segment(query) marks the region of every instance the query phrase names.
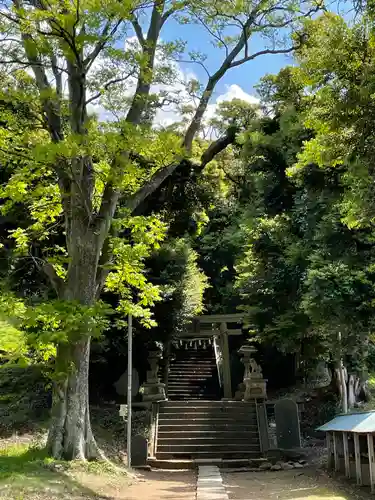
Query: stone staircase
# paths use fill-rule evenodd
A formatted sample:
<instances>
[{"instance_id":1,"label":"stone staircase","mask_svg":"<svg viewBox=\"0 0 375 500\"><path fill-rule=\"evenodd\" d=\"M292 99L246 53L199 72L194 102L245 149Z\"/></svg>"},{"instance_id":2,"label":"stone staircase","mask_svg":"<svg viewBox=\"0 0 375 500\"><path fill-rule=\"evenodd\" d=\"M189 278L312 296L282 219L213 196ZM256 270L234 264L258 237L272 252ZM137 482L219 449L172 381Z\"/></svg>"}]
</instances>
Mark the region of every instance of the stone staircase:
<instances>
[{"instance_id":1,"label":"stone staircase","mask_svg":"<svg viewBox=\"0 0 375 500\"><path fill-rule=\"evenodd\" d=\"M208 346L204 349L177 349L174 354L175 358L170 365L167 394L168 399L173 401L178 400L218 400L220 397L220 391L217 373L216 362L212 346Z\"/></svg>"},{"instance_id":2,"label":"stone staircase","mask_svg":"<svg viewBox=\"0 0 375 500\"><path fill-rule=\"evenodd\" d=\"M162 464L168 461L196 461L203 460L213 463L224 460L239 460L248 462L252 459L257 459L261 456L256 407L255 403L224 401L167 401L159 403L155 440L155 459Z\"/></svg>"}]
</instances>

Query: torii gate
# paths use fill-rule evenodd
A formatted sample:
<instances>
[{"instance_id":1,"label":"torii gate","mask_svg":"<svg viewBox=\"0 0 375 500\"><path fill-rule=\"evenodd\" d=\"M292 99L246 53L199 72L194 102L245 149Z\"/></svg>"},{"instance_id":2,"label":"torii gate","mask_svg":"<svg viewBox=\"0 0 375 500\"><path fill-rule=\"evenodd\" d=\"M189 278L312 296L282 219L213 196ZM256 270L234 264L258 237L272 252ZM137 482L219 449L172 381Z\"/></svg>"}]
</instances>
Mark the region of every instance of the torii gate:
<instances>
[{"instance_id":1,"label":"torii gate","mask_svg":"<svg viewBox=\"0 0 375 500\"><path fill-rule=\"evenodd\" d=\"M182 339L197 338L206 338L215 337L218 341L222 358L223 378L223 390L225 399L232 399L230 359L228 335L242 335L242 328L228 328L227 323L242 323L244 315L239 312L234 314L201 315L194 318L188 328L178 337Z\"/></svg>"}]
</instances>

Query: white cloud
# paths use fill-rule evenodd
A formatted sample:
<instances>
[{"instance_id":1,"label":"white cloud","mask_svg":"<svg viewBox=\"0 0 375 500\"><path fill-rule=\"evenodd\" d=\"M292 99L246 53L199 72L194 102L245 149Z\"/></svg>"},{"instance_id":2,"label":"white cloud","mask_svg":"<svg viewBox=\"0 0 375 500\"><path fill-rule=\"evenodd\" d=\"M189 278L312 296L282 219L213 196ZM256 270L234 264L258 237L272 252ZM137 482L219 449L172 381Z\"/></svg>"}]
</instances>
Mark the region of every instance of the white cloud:
<instances>
[{"instance_id":1,"label":"white cloud","mask_svg":"<svg viewBox=\"0 0 375 500\"><path fill-rule=\"evenodd\" d=\"M189 81L198 79L194 72L183 69L179 63L175 61L170 61L170 65L173 71L175 76L173 84L158 84L152 86L151 92L156 93L162 93L178 100L178 104L173 103L169 103L157 110L154 123L158 127L165 127L180 122L182 117L179 109L181 104L187 104L197 106L198 101L190 96L187 90L188 83ZM258 98L246 92L237 84L226 85L225 92L219 95L208 105L204 118L204 122L207 123L215 115L218 105L223 102L238 99L254 104L259 104ZM116 119L114 114L109 111L104 109L98 100L90 105L90 110L95 111L98 115L100 120L109 121ZM126 39L124 45L125 50L131 48L135 50L139 47L138 39L134 36ZM133 78L124 92L124 98L129 99L134 95L136 84L135 78ZM161 51L157 51L155 61L156 66L165 64ZM100 59L94 65L100 65Z\"/></svg>"},{"instance_id":2,"label":"white cloud","mask_svg":"<svg viewBox=\"0 0 375 500\"><path fill-rule=\"evenodd\" d=\"M219 104L227 101L231 101L235 99L239 99L249 103L255 105L259 104L260 100L256 97L244 91L239 85L235 84L231 84L226 86L226 92L225 92L217 97L214 103L210 103L207 108L205 116L205 120L206 122L214 116L216 112L217 108Z\"/></svg>"},{"instance_id":3,"label":"white cloud","mask_svg":"<svg viewBox=\"0 0 375 500\"><path fill-rule=\"evenodd\" d=\"M218 97L216 101L216 104L226 101L230 101L234 99L239 99L247 102L251 104L259 104L259 99L252 95L245 92L241 87L236 84L231 85L227 86L227 91L223 94Z\"/></svg>"},{"instance_id":4,"label":"white cloud","mask_svg":"<svg viewBox=\"0 0 375 500\"><path fill-rule=\"evenodd\" d=\"M226 91L218 96L213 103L212 101L208 106L203 120L207 123L215 114L220 103L237 99L256 105L261 101L256 97L246 92L237 84L232 84L227 86ZM181 116L176 108L170 107L171 108L161 109L156 113L155 124L161 126L167 126L180 121ZM185 103L189 102L190 97L186 91L183 84L179 83L169 87L165 86L164 90L169 90L172 92L180 91L183 102L185 97ZM187 82L190 78L195 78L195 75L190 73L185 75L180 67L178 70L180 76L179 80Z\"/></svg>"}]
</instances>

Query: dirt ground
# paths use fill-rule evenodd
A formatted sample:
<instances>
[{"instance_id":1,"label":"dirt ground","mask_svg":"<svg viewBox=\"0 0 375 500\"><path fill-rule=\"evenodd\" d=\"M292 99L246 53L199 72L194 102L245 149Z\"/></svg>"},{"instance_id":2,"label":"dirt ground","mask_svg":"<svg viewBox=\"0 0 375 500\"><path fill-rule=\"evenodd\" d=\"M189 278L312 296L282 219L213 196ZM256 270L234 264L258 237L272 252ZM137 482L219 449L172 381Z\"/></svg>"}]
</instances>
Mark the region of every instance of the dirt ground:
<instances>
[{"instance_id":1,"label":"dirt ground","mask_svg":"<svg viewBox=\"0 0 375 500\"><path fill-rule=\"evenodd\" d=\"M367 489L360 489L351 484L344 479L339 481L331 478L322 470L306 469L302 470L297 470L274 472L222 473L224 483L230 500L275 500L277 499L286 500L362 500L374 498Z\"/></svg>"},{"instance_id":2,"label":"dirt ground","mask_svg":"<svg viewBox=\"0 0 375 500\"><path fill-rule=\"evenodd\" d=\"M195 471L159 471L156 470L141 474L144 481L131 484L123 496L117 498L126 500L182 500L195 500L196 496L196 475Z\"/></svg>"}]
</instances>

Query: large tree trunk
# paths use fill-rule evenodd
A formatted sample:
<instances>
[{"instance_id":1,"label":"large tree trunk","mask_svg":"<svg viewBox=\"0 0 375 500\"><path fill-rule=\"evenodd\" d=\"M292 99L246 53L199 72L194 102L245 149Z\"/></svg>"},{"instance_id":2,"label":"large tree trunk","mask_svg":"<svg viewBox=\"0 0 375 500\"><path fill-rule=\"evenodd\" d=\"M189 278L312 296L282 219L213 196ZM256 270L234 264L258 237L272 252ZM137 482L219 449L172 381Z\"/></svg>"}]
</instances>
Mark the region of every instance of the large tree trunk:
<instances>
[{"instance_id":1,"label":"large tree trunk","mask_svg":"<svg viewBox=\"0 0 375 500\"><path fill-rule=\"evenodd\" d=\"M57 359L57 366L63 365L68 367L68 374L61 379L55 381L52 417L47 445L49 453L56 458L63 458L68 460L77 459L81 460L98 458L100 453L93 436L91 429L89 410L88 385L90 342L90 337L86 337L70 346L63 346L59 349Z\"/></svg>"},{"instance_id":2,"label":"large tree trunk","mask_svg":"<svg viewBox=\"0 0 375 500\"><path fill-rule=\"evenodd\" d=\"M47 445L50 454L56 458L63 458L68 460L77 459L81 460L98 458L100 454L91 430L89 408L89 394L88 385L91 332L88 325L82 321L80 334L70 339L68 343L63 343L58 346L56 359L52 418ZM96 234L78 224L73 224L72 235L70 239L71 257L66 283L62 292L63 300L78 302L85 306L94 304L96 297L96 278L99 254Z\"/></svg>"},{"instance_id":3,"label":"large tree trunk","mask_svg":"<svg viewBox=\"0 0 375 500\"><path fill-rule=\"evenodd\" d=\"M341 405L343 413L347 413L348 411L348 401L347 380L346 371L344 366L342 362L342 360L340 360L336 369L336 375L341 401Z\"/></svg>"},{"instance_id":4,"label":"large tree trunk","mask_svg":"<svg viewBox=\"0 0 375 500\"><path fill-rule=\"evenodd\" d=\"M355 375L351 374L350 374L348 378L348 390L347 388L348 396L348 409L351 410L355 405L357 401L356 400L356 383L358 379Z\"/></svg>"}]
</instances>

